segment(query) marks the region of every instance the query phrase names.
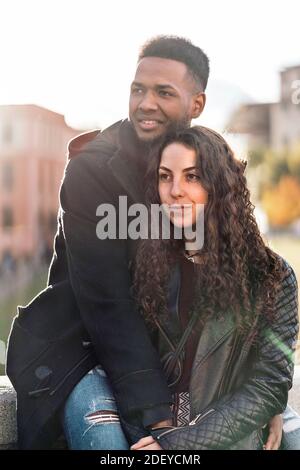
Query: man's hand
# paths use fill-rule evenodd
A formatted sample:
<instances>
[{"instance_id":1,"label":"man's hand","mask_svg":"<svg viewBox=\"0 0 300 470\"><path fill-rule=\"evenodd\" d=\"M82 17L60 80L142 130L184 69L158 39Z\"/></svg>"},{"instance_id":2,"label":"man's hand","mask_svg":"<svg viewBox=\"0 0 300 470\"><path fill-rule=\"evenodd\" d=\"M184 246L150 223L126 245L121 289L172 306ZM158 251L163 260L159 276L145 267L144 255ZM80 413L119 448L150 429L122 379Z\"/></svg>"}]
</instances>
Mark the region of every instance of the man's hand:
<instances>
[{"instance_id":1,"label":"man's hand","mask_svg":"<svg viewBox=\"0 0 300 470\"><path fill-rule=\"evenodd\" d=\"M163 450L160 446L155 440L152 436L148 436L141 438L139 441L130 447L130 450Z\"/></svg>"},{"instance_id":2,"label":"man's hand","mask_svg":"<svg viewBox=\"0 0 300 470\"><path fill-rule=\"evenodd\" d=\"M278 450L280 446L282 437L283 422L282 415L275 415L269 422L268 426L269 428L269 433L267 441L264 447L265 450Z\"/></svg>"},{"instance_id":3,"label":"man's hand","mask_svg":"<svg viewBox=\"0 0 300 470\"><path fill-rule=\"evenodd\" d=\"M150 427L152 429L165 427L168 426L172 426L173 422L172 424L172 419L166 419L168 420L164 420L157 423L151 424L153 425L147 426Z\"/></svg>"},{"instance_id":4,"label":"man's hand","mask_svg":"<svg viewBox=\"0 0 300 470\"><path fill-rule=\"evenodd\" d=\"M160 446L155 440L152 436L147 436L145 437L140 439L138 442L131 446L130 450L163 450ZM172 426L172 419L168 419L153 424L147 428L155 429L170 426Z\"/></svg>"}]
</instances>

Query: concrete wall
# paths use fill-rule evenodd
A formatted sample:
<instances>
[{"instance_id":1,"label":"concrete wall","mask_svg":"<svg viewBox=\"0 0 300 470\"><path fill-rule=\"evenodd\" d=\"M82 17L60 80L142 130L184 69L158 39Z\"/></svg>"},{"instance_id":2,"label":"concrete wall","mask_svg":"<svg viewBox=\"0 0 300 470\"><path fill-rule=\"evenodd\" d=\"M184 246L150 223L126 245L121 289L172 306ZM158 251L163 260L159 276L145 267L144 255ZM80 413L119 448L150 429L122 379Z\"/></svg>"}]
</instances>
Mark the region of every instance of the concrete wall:
<instances>
[{"instance_id":1,"label":"concrete wall","mask_svg":"<svg viewBox=\"0 0 300 470\"><path fill-rule=\"evenodd\" d=\"M16 420L16 394L7 376L0 376L0 449L12 449L16 448L17 437ZM300 365L295 367L294 385L289 396L289 403L300 415Z\"/></svg>"}]
</instances>

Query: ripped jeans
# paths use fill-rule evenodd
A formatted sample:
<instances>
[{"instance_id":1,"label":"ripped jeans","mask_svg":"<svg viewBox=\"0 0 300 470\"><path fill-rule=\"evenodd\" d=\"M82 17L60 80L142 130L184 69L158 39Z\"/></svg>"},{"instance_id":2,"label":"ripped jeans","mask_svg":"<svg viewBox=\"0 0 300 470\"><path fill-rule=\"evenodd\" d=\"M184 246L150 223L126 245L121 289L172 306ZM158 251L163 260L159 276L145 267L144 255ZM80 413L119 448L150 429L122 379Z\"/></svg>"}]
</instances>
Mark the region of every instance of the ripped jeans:
<instances>
[{"instance_id":1,"label":"ripped jeans","mask_svg":"<svg viewBox=\"0 0 300 470\"><path fill-rule=\"evenodd\" d=\"M141 438L149 434L145 429L134 426L124 421L118 413L115 399L109 381L105 372L100 366L97 366L86 374L74 388L66 401L61 415L61 419L65 436L69 449L86 450L129 450L130 446ZM291 408L288 405L283 414L283 427L282 450L300 450L300 416Z\"/></svg>"},{"instance_id":2,"label":"ripped jeans","mask_svg":"<svg viewBox=\"0 0 300 470\"><path fill-rule=\"evenodd\" d=\"M119 416L116 404L109 381L105 372L100 366L97 366L87 373L74 388L65 403L61 416L62 425L69 449L84 450L129 450L130 446L141 438L149 434L144 429L133 426L127 423ZM123 430L126 429L127 435Z\"/></svg>"}]
</instances>

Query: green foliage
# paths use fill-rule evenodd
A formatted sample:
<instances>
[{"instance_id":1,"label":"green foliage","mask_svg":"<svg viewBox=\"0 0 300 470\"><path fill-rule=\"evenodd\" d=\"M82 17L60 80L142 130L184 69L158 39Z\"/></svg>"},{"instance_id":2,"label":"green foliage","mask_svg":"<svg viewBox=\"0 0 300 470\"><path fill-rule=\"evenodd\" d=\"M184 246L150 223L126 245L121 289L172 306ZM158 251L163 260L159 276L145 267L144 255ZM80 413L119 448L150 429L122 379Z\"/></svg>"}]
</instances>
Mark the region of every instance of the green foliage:
<instances>
[{"instance_id":1,"label":"green foliage","mask_svg":"<svg viewBox=\"0 0 300 470\"><path fill-rule=\"evenodd\" d=\"M300 144L299 142L287 155L287 165L291 175L292 175L300 179Z\"/></svg>"},{"instance_id":2,"label":"green foliage","mask_svg":"<svg viewBox=\"0 0 300 470\"><path fill-rule=\"evenodd\" d=\"M264 162L265 153L264 149L253 149L248 152L248 159L249 167L251 168L255 168Z\"/></svg>"},{"instance_id":3,"label":"green foliage","mask_svg":"<svg viewBox=\"0 0 300 470\"><path fill-rule=\"evenodd\" d=\"M274 185L278 184L283 177L289 175L291 175L287 160L282 158L277 160L274 159L273 163L271 163L271 177L270 182L273 186Z\"/></svg>"}]
</instances>

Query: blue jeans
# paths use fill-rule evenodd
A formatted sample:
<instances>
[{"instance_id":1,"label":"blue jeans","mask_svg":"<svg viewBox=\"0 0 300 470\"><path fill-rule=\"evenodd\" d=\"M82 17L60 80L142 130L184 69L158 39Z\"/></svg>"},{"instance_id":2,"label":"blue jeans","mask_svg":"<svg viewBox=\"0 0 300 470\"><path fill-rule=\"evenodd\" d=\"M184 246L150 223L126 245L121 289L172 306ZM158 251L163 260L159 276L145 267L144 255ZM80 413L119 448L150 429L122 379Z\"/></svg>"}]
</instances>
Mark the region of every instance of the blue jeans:
<instances>
[{"instance_id":1,"label":"blue jeans","mask_svg":"<svg viewBox=\"0 0 300 470\"><path fill-rule=\"evenodd\" d=\"M145 430L128 424L119 416L114 396L109 381L105 372L100 366L97 366L86 374L74 388L68 398L65 404L61 415L61 419L65 436L69 449L84 450L128 450L132 444L142 437L149 434Z\"/></svg>"}]
</instances>

